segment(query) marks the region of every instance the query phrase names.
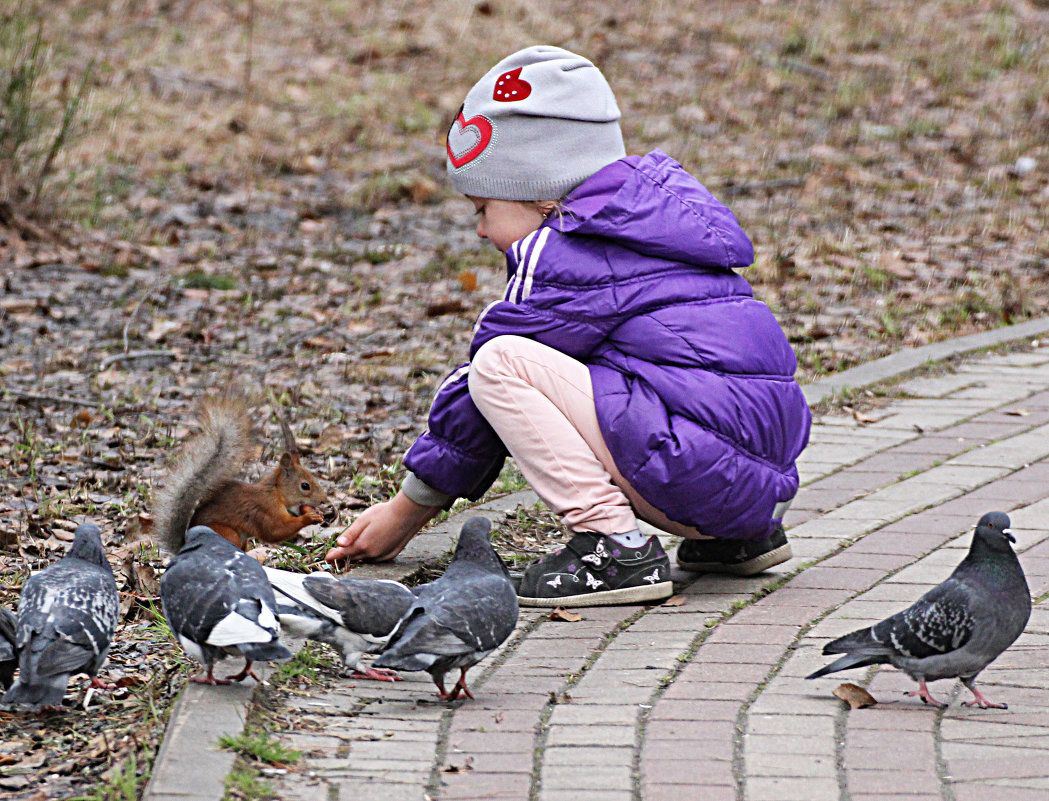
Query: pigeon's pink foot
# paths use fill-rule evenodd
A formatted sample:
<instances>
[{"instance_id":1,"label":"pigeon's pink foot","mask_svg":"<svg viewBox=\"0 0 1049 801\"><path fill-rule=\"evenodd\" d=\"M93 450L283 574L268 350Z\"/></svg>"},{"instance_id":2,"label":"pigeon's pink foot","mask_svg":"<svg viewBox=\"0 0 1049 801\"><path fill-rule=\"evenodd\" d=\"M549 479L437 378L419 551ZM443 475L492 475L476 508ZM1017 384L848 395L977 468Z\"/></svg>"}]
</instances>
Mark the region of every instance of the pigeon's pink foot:
<instances>
[{"instance_id":1,"label":"pigeon's pink foot","mask_svg":"<svg viewBox=\"0 0 1049 801\"><path fill-rule=\"evenodd\" d=\"M231 683L229 680L216 678L213 674L213 666L208 665L206 676L195 676L190 678L190 682L212 685L227 685Z\"/></svg>"},{"instance_id":2,"label":"pigeon's pink foot","mask_svg":"<svg viewBox=\"0 0 1049 801\"><path fill-rule=\"evenodd\" d=\"M92 688L108 690L113 690L117 689L117 685L113 683L106 683L95 677L91 677L90 687Z\"/></svg>"},{"instance_id":3,"label":"pigeon's pink foot","mask_svg":"<svg viewBox=\"0 0 1049 801\"><path fill-rule=\"evenodd\" d=\"M445 700L456 700L461 692L468 698L473 699L475 698L467 686L465 678L467 668L463 668L459 679L452 689L450 693L444 693L443 688L440 697Z\"/></svg>"},{"instance_id":4,"label":"pigeon's pink foot","mask_svg":"<svg viewBox=\"0 0 1049 801\"><path fill-rule=\"evenodd\" d=\"M916 696L920 698L923 703L931 705L935 707L945 707L948 705L939 701L932 696L928 690L926 682L923 681L919 683L919 689L916 691L910 691L903 693L908 696Z\"/></svg>"},{"instance_id":5,"label":"pigeon's pink foot","mask_svg":"<svg viewBox=\"0 0 1049 801\"><path fill-rule=\"evenodd\" d=\"M263 684L262 680L252 669L252 660L246 660L246 663L243 669L238 673L227 677L227 683L232 682L239 682L250 676L255 679L258 683Z\"/></svg>"},{"instance_id":6,"label":"pigeon's pink foot","mask_svg":"<svg viewBox=\"0 0 1049 801\"><path fill-rule=\"evenodd\" d=\"M362 669L358 668L351 673L351 678L367 679L379 681L391 682L403 680L395 671L369 667Z\"/></svg>"},{"instance_id":7,"label":"pigeon's pink foot","mask_svg":"<svg viewBox=\"0 0 1049 801\"><path fill-rule=\"evenodd\" d=\"M987 699L979 690L974 687L968 687L975 698L971 701L965 702L961 705L968 707L977 706L982 709L992 708L997 709L1008 709L1007 703L994 703Z\"/></svg>"}]
</instances>

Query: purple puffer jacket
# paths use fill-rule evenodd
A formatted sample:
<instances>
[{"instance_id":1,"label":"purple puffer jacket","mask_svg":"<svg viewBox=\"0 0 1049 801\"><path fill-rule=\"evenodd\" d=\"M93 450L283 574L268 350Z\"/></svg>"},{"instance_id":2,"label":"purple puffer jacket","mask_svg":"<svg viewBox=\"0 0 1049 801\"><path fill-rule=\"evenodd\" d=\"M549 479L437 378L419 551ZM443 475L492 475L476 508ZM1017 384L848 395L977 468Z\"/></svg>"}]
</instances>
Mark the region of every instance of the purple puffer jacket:
<instances>
[{"instance_id":1,"label":"purple puffer jacket","mask_svg":"<svg viewBox=\"0 0 1049 801\"><path fill-rule=\"evenodd\" d=\"M589 365L600 427L618 469L637 491L671 519L717 537L756 540L769 536L775 504L793 497L799 485L794 461L807 443L812 416L793 376L797 359L768 306L754 299L748 282L731 270L753 262L753 247L731 212L675 161L658 150L646 156L629 156L600 170L565 198L562 217L554 216L507 251L509 281L504 299L489 306L477 321L470 356L489 339L507 334L531 337ZM496 478L506 455L505 448L469 398L466 364L444 379L431 408L428 429L407 452L406 466L419 480L450 496L477 499Z\"/></svg>"}]
</instances>

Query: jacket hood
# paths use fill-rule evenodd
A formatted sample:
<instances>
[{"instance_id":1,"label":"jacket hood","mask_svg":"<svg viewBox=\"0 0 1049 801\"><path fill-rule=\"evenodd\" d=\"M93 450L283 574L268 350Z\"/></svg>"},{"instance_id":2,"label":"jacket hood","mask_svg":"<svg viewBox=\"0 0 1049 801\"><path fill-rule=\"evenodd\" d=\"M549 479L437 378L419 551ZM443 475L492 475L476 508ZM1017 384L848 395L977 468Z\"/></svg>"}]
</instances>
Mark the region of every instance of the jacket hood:
<instances>
[{"instance_id":1,"label":"jacket hood","mask_svg":"<svg viewBox=\"0 0 1049 801\"><path fill-rule=\"evenodd\" d=\"M676 161L659 149L645 156L628 156L601 169L568 195L563 204L564 215L557 219L552 217L549 225L568 233L606 237L629 249L648 256L707 267L738 268L750 265L754 257L753 247L731 211Z\"/></svg>"}]
</instances>

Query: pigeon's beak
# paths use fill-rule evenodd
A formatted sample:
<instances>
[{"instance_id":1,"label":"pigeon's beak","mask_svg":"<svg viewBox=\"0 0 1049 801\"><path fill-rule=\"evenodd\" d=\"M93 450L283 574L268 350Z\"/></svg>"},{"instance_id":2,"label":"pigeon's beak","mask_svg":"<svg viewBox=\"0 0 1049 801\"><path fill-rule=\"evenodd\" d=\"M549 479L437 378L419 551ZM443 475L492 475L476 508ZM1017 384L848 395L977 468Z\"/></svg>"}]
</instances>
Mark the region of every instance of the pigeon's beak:
<instances>
[{"instance_id":1,"label":"pigeon's beak","mask_svg":"<svg viewBox=\"0 0 1049 801\"><path fill-rule=\"evenodd\" d=\"M1011 542L1015 544L1016 540L1012 533L1010 528L1002 528L1002 534Z\"/></svg>"}]
</instances>

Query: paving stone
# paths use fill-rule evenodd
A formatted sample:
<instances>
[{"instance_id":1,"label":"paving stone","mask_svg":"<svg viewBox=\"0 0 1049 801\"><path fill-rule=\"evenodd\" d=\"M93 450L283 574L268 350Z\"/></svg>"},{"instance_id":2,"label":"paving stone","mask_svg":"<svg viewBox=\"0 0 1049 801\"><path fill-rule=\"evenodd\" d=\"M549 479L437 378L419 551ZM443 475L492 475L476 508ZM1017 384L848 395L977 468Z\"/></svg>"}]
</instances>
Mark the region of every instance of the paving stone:
<instances>
[{"instance_id":1,"label":"paving stone","mask_svg":"<svg viewBox=\"0 0 1049 801\"><path fill-rule=\"evenodd\" d=\"M642 797L647 801L682 801L682 789L680 785L652 783L642 784ZM704 785L702 787L702 801L736 801L736 787L724 785L714 786Z\"/></svg>"},{"instance_id":2,"label":"paving stone","mask_svg":"<svg viewBox=\"0 0 1049 801\"><path fill-rule=\"evenodd\" d=\"M580 797L586 797L586 788L581 786L574 789L553 788L551 789L541 788L538 795L538 801L580 801ZM602 801L633 801L634 797L633 790L601 790L600 797Z\"/></svg>"},{"instance_id":3,"label":"paving stone","mask_svg":"<svg viewBox=\"0 0 1049 801\"><path fill-rule=\"evenodd\" d=\"M555 766L543 764L541 778L541 785L544 790L552 790L563 789L589 793L619 790L620 791L632 792L633 786L632 763L623 764L613 763L599 765L583 773L576 766Z\"/></svg>"},{"instance_id":4,"label":"paving stone","mask_svg":"<svg viewBox=\"0 0 1049 801\"><path fill-rule=\"evenodd\" d=\"M846 784L850 793L864 793L894 796L901 794L933 794L939 792L941 783L935 772L935 763L931 763L923 768L916 769L896 765L877 770L846 768Z\"/></svg>"},{"instance_id":5,"label":"paving stone","mask_svg":"<svg viewBox=\"0 0 1049 801\"><path fill-rule=\"evenodd\" d=\"M600 724L560 725L552 726L548 732L546 742L548 746L568 746L572 745L589 746L597 745L620 746L632 746L636 740L636 731L632 722L627 725L604 725Z\"/></svg>"},{"instance_id":6,"label":"paving stone","mask_svg":"<svg viewBox=\"0 0 1049 801\"><path fill-rule=\"evenodd\" d=\"M651 783L682 785L695 787L726 786L735 786L732 763L728 760L713 760L702 754L692 754L683 759L668 759L651 756L646 753L642 761L641 770L642 786Z\"/></svg>"},{"instance_id":7,"label":"paving stone","mask_svg":"<svg viewBox=\"0 0 1049 801\"><path fill-rule=\"evenodd\" d=\"M822 777L757 777L747 776L745 783L745 797L750 801L839 801L839 791L837 779Z\"/></svg>"},{"instance_id":8,"label":"paving stone","mask_svg":"<svg viewBox=\"0 0 1049 801\"><path fill-rule=\"evenodd\" d=\"M632 765L634 755L634 743L627 746L555 746L547 744L542 753L542 761L544 766L577 766L591 768L606 765Z\"/></svg>"},{"instance_id":9,"label":"paving stone","mask_svg":"<svg viewBox=\"0 0 1049 801\"><path fill-rule=\"evenodd\" d=\"M807 754L803 755L795 754L748 752L745 761L745 771L748 776L813 777L837 779L836 757L832 754Z\"/></svg>"}]
</instances>

